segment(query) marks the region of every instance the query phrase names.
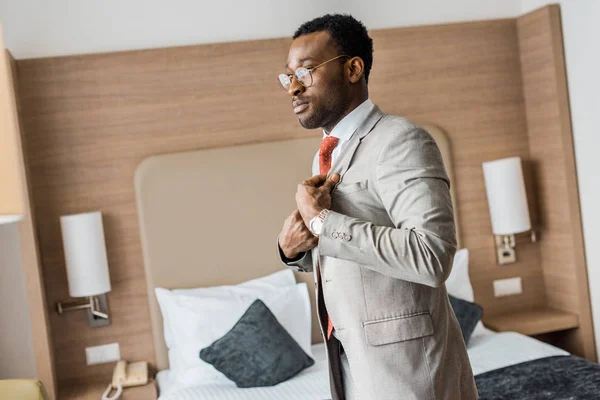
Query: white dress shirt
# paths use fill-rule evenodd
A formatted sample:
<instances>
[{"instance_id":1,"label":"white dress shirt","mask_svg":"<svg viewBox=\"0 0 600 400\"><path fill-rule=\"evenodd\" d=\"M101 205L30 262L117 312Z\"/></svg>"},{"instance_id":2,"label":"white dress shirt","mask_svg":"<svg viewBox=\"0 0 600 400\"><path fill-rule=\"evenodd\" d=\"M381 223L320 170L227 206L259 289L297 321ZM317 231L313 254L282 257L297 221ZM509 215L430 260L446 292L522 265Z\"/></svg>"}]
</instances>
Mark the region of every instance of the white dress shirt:
<instances>
[{"instance_id":1,"label":"white dress shirt","mask_svg":"<svg viewBox=\"0 0 600 400\"><path fill-rule=\"evenodd\" d=\"M360 105L353 110L338 123L331 132L330 136L340 138L332 153L332 159L331 163L332 169L335 164L336 160L349 143L351 138L356 132L358 128L364 121L374 106L370 99L367 99ZM313 161L313 166L312 171L314 175L320 174L319 161L319 153L318 151ZM332 335L337 338L337 330L334 328ZM327 136L324 130L323 132L323 137Z\"/></svg>"},{"instance_id":2,"label":"white dress shirt","mask_svg":"<svg viewBox=\"0 0 600 400\"><path fill-rule=\"evenodd\" d=\"M358 128L364 121L374 106L370 99L367 99L360 105L353 110L336 125L329 135L335 137L340 138L332 153L332 159L331 166L335 164L336 160L348 144ZM313 161L313 165L312 170L314 176L320 173L319 164L319 153L318 151ZM324 130L323 132L323 137L327 136Z\"/></svg>"}]
</instances>

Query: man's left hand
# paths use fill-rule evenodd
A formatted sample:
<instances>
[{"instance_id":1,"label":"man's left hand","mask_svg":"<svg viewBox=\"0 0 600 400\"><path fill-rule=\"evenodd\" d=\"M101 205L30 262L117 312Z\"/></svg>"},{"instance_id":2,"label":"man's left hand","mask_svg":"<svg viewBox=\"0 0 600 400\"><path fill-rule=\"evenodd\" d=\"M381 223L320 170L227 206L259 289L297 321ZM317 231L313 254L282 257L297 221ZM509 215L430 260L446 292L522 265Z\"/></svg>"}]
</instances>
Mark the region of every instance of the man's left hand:
<instances>
[{"instance_id":1,"label":"man's left hand","mask_svg":"<svg viewBox=\"0 0 600 400\"><path fill-rule=\"evenodd\" d=\"M340 178L339 174L332 174L328 179L326 175L316 175L298 185L296 196L297 206L306 226L309 227L310 220L317 215L324 209L329 209L331 206L331 191Z\"/></svg>"}]
</instances>

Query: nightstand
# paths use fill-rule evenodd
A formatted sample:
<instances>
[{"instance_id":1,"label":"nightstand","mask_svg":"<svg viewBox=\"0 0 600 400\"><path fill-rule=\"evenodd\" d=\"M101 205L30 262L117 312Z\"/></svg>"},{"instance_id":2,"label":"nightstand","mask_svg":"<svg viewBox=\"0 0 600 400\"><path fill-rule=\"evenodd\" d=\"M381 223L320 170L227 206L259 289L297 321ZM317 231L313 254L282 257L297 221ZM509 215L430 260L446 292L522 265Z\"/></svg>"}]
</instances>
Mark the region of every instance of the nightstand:
<instances>
[{"instance_id":1,"label":"nightstand","mask_svg":"<svg viewBox=\"0 0 600 400\"><path fill-rule=\"evenodd\" d=\"M101 399L102 393L106 390L108 383L102 384L95 384L87 386L77 386L61 389L59 395L59 399L97 400ZM119 400L157 400L158 397L156 384L154 380L151 380L147 385L134 387L125 388Z\"/></svg>"},{"instance_id":2,"label":"nightstand","mask_svg":"<svg viewBox=\"0 0 600 400\"><path fill-rule=\"evenodd\" d=\"M516 312L506 314L487 317L483 317L483 322L486 327L499 332L508 331L514 331L526 335L533 336L575 328L579 326L579 317L575 314L550 308L540 308L532 310Z\"/></svg>"}]
</instances>

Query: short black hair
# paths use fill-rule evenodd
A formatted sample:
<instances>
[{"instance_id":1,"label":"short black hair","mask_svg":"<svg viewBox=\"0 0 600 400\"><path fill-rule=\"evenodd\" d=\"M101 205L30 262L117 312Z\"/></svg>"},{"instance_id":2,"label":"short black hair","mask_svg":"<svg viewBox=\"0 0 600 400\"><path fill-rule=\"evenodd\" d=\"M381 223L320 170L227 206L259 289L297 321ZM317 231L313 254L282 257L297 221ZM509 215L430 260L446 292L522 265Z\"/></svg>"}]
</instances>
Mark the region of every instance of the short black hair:
<instances>
[{"instance_id":1,"label":"short black hair","mask_svg":"<svg viewBox=\"0 0 600 400\"><path fill-rule=\"evenodd\" d=\"M304 23L297 29L293 36L293 40L303 35L317 32L328 31L340 53L353 57L359 56L364 62L365 66L365 78L367 83L373 61L373 41L369 36L365 26L349 14L328 14Z\"/></svg>"}]
</instances>

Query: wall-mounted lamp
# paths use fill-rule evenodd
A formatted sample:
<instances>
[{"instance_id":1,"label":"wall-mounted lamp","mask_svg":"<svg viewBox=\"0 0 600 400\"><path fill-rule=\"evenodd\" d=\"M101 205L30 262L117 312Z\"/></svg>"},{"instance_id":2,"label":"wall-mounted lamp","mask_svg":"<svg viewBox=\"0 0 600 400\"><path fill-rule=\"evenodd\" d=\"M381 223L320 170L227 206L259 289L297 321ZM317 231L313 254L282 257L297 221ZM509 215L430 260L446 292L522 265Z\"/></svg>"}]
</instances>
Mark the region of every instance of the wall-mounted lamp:
<instances>
[{"instance_id":1,"label":"wall-mounted lamp","mask_svg":"<svg viewBox=\"0 0 600 400\"><path fill-rule=\"evenodd\" d=\"M495 237L496 251L498 264L507 264L516 262L515 241L515 234L530 231L531 225L520 157L511 157L488 162L482 164L493 233ZM531 239L535 242L535 236L532 230Z\"/></svg>"},{"instance_id":2,"label":"wall-mounted lamp","mask_svg":"<svg viewBox=\"0 0 600 400\"><path fill-rule=\"evenodd\" d=\"M109 325L110 321L107 299L106 295L111 289L103 227L101 212L91 212L60 217L61 228L67 273L69 292L71 297L84 297L86 300L66 303L57 303L58 314L68 311L84 309L88 310L88 323L93 327Z\"/></svg>"},{"instance_id":3,"label":"wall-mounted lamp","mask_svg":"<svg viewBox=\"0 0 600 400\"><path fill-rule=\"evenodd\" d=\"M21 143L18 130L14 97L14 87L11 81L11 73L10 64L7 58L2 39L2 32L0 28L0 224L6 224L19 221L24 218L25 206L22 178L22 162Z\"/></svg>"}]
</instances>

